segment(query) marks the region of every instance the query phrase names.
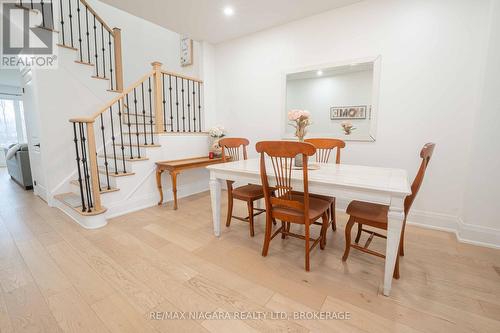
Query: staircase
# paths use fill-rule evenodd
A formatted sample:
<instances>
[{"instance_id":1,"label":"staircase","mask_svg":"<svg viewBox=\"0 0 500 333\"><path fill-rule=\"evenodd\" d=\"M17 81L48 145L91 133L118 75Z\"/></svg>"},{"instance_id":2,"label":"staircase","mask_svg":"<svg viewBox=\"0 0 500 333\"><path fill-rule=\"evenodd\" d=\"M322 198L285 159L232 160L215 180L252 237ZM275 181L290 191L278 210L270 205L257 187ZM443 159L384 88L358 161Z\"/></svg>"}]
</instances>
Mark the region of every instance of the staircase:
<instances>
[{"instance_id":1,"label":"staircase","mask_svg":"<svg viewBox=\"0 0 500 333\"><path fill-rule=\"evenodd\" d=\"M80 117L70 119L73 142L67 145L74 145L75 157L75 166L74 175L68 181L67 191L53 196L61 203L59 207L85 228L97 228L106 224L106 212L105 201L114 204L129 197L151 173L157 160L164 159L161 141L163 135L194 134L203 134L203 110L202 106L203 82L198 79L163 70L161 62L152 62L152 70L124 90L121 54L121 31L117 28L111 29L84 0L63 0L56 7L56 2L47 1L34 4L26 1L19 1L19 7L29 10L38 10L43 18L41 28L57 33L59 40L58 46L73 52L75 66L85 66L93 69L92 79L104 80L109 83L107 90L116 94L114 98L90 116ZM121 194L121 188L129 188L129 193ZM59 21L56 14L59 11Z\"/></svg>"}]
</instances>

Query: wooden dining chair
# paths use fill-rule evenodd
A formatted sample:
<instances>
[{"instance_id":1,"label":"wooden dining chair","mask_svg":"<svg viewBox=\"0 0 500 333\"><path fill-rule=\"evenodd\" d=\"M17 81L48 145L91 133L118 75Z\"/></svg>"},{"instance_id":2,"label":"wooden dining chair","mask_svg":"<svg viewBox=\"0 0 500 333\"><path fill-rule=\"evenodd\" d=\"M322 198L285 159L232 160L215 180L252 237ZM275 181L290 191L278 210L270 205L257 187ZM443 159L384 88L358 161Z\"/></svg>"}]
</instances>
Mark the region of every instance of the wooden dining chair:
<instances>
[{"instance_id":1,"label":"wooden dining chair","mask_svg":"<svg viewBox=\"0 0 500 333\"><path fill-rule=\"evenodd\" d=\"M316 162L321 163L328 163L332 152L335 148L335 163L340 165L340 159L341 149L345 148L345 143L343 140L330 138L310 138L305 140L305 142L310 143L314 145L316 149L316 155L315 153ZM335 231L336 227L335 202L336 203L335 197L328 196L315 194L310 194L311 196L320 198L326 200L330 202L330 208L328 212L330 218L330 222L332 226L332 230Z\"/></svg>"},{"instance_id":2,"label":"wooden dining chair","mask_svg":"<svg viewBox=\"0 0 500 333\"><path fill-rule=\"evenodd\" d=\"M385 230L387 230L388 218L387 216L389 207L385 205L356 201L352 201L347 208L346 212L350 215L348 222L345 229L346 245L342 260L346 261L348 257L351 247L370 254L385 258L385 255L367 248L375 235L385 239L386 236L370 230L364 229L363 225L369 226ZM419 154L422 160L416 176L411 186L412 194L406 197L404 203L404 217L399 247L399 254L396 262L396 266L394 272L394 278L399 279L399 255L404 256L404 234L407 217L412 204L419 190L424 178L427 167L432 156L435 145L434 143L426 143ZM358 245L362 231L371 234L363 247ZM358 223L357 235L355 239L355 244L351 244L351 230L355 222Z\"/></svg>"},{"instance_id":3,"label":"wooden dining chair","mask_svg":"<svg viewBox=\"0 0 500 333\"><path fill-rule=\"evenodd\" d=\"M260 171L266 205L266 229L262 255L267 257L270 241L280 233L283 240L288 236L305 240L305 270L310 271L309 252L319 243L321 249L324 249L326 230L328 226L327 210L329 209L329 202L318 198L310 197L308 190L308 157L313 155L317 151L312 144L300 142L280 141L263 141L256 144L256 149L260 154ZM292 172L301 172L303 179L303 193L295 192L292 186ZM321 217L323 224L319 235L316 239L310 238L310 226ZM273 177L276 183L274 195L272 197L267 173L266 156L273 169ZM291 223L305 225L305 235L296 234L289 231ZM295 155L302 155L303 166L302 170L292 171L294 164ZM281 227L271 235L273 219L281 220Z\"/></svg>"},{"instance_id":4,"label":"wooden dining chair","mask_svg":"<svg viewBox=\"0 0 500 333\"><path fill-rule=\"evenodd\" d=\"M254 206L254 201L259 200L264 198L262 186L251 184L233 188L233 181L227 179L228 203L228 209L227 214L226 227L230 227L231 219L234 218L249 223L250 232L250 236L254 237L254 217L266 211L264 209L256 208ZM230 161L247 160L247 155L246 146L248 146L249 142L246 138L224 138L219 141L219 144L222 148L222 157L224 160L229 159ZM248 215L247 217L241 217L233 215L233 203L234 199L238 199L247 203Z\"/></svg>"}]
</instances>

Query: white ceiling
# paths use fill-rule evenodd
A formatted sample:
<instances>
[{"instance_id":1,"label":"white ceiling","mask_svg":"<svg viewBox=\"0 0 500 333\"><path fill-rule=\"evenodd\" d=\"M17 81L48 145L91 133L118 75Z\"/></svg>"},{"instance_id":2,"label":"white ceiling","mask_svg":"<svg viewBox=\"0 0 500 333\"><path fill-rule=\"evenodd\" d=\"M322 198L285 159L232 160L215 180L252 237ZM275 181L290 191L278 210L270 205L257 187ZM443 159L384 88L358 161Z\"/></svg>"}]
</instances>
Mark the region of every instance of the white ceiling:
<instances>
[{"instance_id":1,"label":"white ceiling","mask_svg":"<svg viewBox=\"0 0 500 333\"><path fill-rule=\"evenodd\" d=\"M366 63L362 63L352 64L334 67L325 68L321 68L322 75L320 76L317 75L318 69L301 72L293 73L287 75L287 81L294 80L310 79L314 78L334 76L342 75L359 72L366 71L373 71L373 62L368 62Z\"/></svg>"},{"instance_id":2,"label":"white ceiling","mask_svg":"<svg viewBox=\"0 0 500 333\"><path fill-rule=\"evenodd\" d=\"M164 27L168 29L190 37L196 40L201 40L213 43L218 43L302 18L361 1L362 0L140 0L100 0L106 3ZM223 13L224 6L231 6L235 12L233 16L227 18Z\"/></svg>"}]
</instances>

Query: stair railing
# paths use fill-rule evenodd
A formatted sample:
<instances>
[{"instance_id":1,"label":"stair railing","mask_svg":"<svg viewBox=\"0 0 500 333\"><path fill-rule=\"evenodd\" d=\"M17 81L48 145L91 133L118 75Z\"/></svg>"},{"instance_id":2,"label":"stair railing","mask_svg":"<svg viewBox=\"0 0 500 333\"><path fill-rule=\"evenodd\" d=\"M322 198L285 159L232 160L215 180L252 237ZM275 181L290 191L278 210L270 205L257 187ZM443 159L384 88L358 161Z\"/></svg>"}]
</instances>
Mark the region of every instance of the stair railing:
<instances>
[{"instance_id":1,"label":"stair railing","mask_svg":"<svg viewBox=\"0 0 500 333\"><path fill-rule=\"evenodd\" d=\"M101 191L111 190L110 176L126 175L131 171L127 169L127 161L144 159L143 148L157 145L157 134L166 133L198 133L203 131L203 81L198 79L163 70L160 62L152 62L153 69L90 117L69 119L73 125L74 141L76 156L77 170L82 212L86 214L106 211L101 205L100 198ZM100 166L98 160L103 162Z\"/></svg>"},{"instance_id":2,"label":"stair railing","mask_svg":"<svg viewBox=\"0 0 500 333\"><path fill-rule=\"evenodd\" d=\"M123 92L123 75L121 41L121 30L117 28L110 28L105 22L85 0L56 0L24 1L20 0L18 6L24 9L36 10L41 13L42 20L40 28L59 33L59 45L74 50L78 52L78 63L94 66L94 78L110 80L110 91Z\"/></svg>"}]
</instances>

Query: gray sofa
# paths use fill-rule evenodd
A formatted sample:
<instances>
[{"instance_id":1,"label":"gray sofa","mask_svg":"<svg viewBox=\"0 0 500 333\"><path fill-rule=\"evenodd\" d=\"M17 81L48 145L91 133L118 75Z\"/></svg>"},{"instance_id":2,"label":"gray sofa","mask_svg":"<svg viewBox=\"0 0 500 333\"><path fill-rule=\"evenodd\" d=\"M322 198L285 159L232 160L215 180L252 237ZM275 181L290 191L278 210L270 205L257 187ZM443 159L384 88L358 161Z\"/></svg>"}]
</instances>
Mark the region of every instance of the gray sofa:
<instances>
[{"instance_id":1,"label":"gray sofa","mask_svg":"<svg viewBox=\"0 0 500 333\"><path fill-rule=\"evenodd\" d=\"M32 178L30 165L29 154L27 145L22 145L20 149L12 159L6 160L7 169L12 179L24 188L28 190L33 188ZM8 148L4 148L5 155L10 147L14 146L13 144Z\"/></svg>"}]
</instances>

